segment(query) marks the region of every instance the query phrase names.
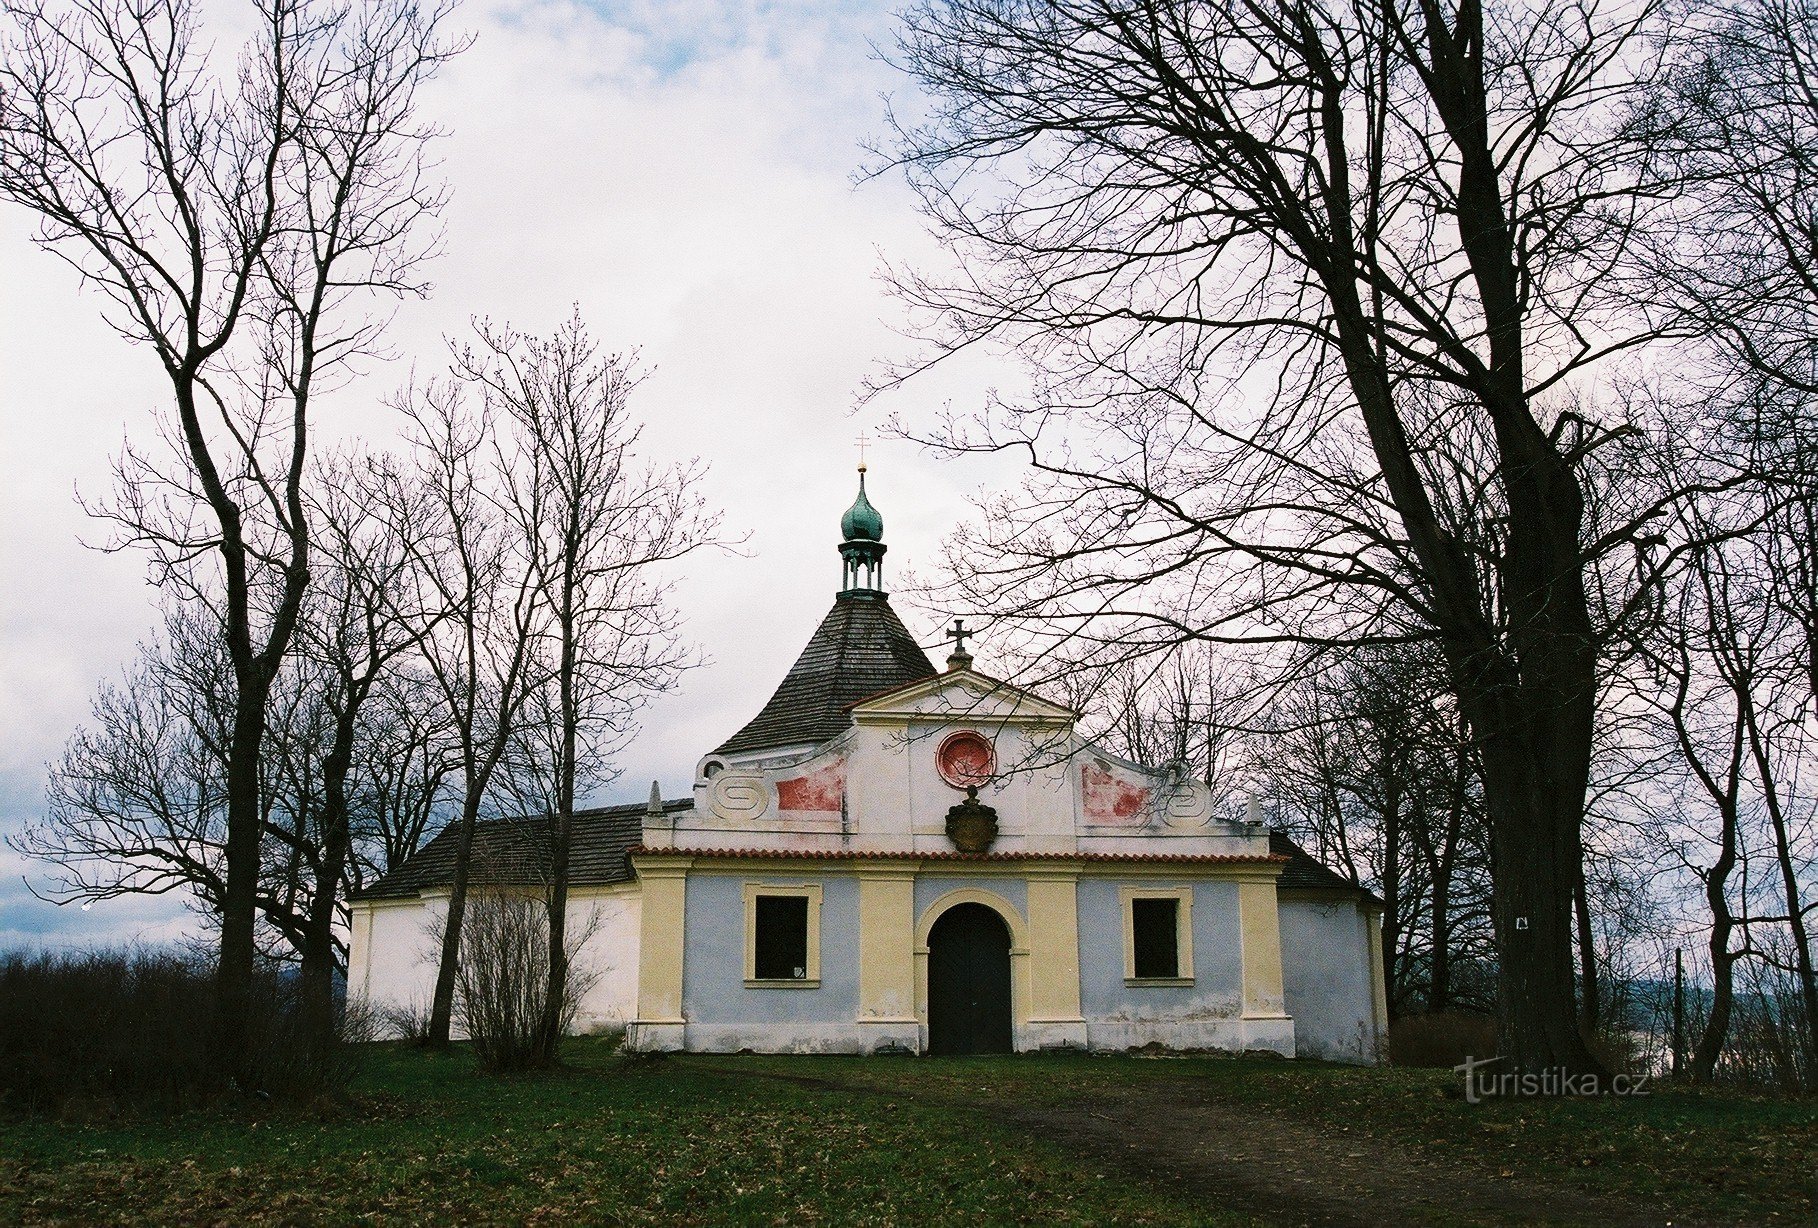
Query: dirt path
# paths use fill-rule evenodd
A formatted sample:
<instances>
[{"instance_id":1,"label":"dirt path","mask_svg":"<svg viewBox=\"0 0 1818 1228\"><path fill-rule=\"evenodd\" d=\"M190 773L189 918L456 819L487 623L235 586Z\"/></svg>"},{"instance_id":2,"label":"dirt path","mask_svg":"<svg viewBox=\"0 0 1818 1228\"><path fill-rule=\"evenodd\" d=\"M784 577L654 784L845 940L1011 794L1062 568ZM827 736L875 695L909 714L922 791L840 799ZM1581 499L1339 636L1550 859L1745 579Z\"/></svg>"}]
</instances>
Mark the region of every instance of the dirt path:
<instances>
[{"instance_id":1,"label":"dirt path","mask_svg":"<svg viewBox=\"0 0 1818 1228\"><path fill-rule=\"evenodd\" d=\"M1202 1080L1185 1087L1159 1081L1096 1092L1092 1097L1039 1107L993 1098L956 1099L921 1090L750 1070L729 1062L719 1070L850 1093L885 1096L976 1112L1029 1132L1089 1162L1287 1228L1382 1228L1386 1225L1594 1225L1598 1228L1680 1228L1700 1222L1684 1216L1518 1176L1500 1177L1468 1164L1385 1148L1380 1140L1339 1136L1294 1121L1289 1111L1272 1112L1220 1102Z\"/></svg>"}]
</instances>

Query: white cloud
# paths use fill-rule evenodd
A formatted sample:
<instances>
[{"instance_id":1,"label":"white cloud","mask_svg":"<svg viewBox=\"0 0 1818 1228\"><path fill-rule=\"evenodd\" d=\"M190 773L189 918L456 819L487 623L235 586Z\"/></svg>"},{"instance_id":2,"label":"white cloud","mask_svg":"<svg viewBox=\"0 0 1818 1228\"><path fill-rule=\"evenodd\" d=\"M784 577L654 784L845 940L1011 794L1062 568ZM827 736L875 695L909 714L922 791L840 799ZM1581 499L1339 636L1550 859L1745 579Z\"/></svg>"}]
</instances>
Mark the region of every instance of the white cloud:
<instances>
[{"instance_id":1,"label":"white cloud","mask_svg":"<svg viewBox=\"0 0 1818 1228\"><path fill-rule=\"evenodd\" d=\"M401 306L391 340L399 353L429 368L471 314L547 331L577 302L597 335L614 348L639 347L655 372L638 397L654 452L710 461L709 493L733 531L751 533L745 556L694 559L681 590L693 636L715 659L649 711L645 733L625 755L619 798L638 798L654 776L672 797L688 785L695 759L757 710L831 601L838 580L835 524L854 492L852 439L862 426L877 434L878 411L851 416L857 386L879 357L900 352L899 311L876 280L878 255L932 257L907 192L889 180L854 188L862 141L882 130L881 93L901 86L869 50L889 33L888 9L878 5L682 3L587 4L495 1L458 10L479 40L426 95L426 109L452 133L439 149L453 192L434 297ZM144 433L161 389L151 357L108 332L64 265L28 247L29 218L8 208L0 222L0 525L0 747L0 768L36 773L84 714L93 685L116 671L153 618L137 559L84 551L77 537L98 534L73 505L72 485L99 493L123 430ZM928 559L985 470L936 463L898 442L874 450L871 493L885 516L893 570ZM405 361L341 393L323 419L330 433L384 438L394 429L378 399L405 378ZM1010 374L981 361L920 383L892 409L974 399L986 381ZM17 803L0 811L0 830L23 817Z\"/></svg>"}]
</instances>

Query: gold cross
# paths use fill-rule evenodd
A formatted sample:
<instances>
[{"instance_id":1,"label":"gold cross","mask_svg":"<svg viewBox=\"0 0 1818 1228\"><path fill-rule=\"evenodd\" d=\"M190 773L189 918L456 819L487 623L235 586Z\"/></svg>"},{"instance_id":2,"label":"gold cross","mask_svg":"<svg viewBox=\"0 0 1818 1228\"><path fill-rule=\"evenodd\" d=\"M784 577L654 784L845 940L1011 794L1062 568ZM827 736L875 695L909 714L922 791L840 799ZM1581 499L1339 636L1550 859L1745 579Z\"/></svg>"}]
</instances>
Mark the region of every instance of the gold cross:
<instances>
[{"instance_id":1,"label":"gold cross","mask_svg":"<svg viewBox=\"0 0 1818 1228\"><path fill-rule=\"evenodd\" d=\"M865 457L865 450L872 442L863 431L861 431L854 446L859 450L859 469L862 473L866 470Z\"/></svg>"}]
</instances>

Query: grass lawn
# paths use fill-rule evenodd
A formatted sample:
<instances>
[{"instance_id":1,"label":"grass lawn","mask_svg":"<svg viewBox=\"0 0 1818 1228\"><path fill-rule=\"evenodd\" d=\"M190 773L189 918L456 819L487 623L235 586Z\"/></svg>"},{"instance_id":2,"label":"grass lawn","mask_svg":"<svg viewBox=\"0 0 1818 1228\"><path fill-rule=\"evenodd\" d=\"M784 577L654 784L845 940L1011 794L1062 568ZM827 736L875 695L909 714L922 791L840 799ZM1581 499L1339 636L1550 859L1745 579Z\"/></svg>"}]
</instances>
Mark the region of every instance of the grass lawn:
<instances>
[{"instance_id":1,"label":"grass lawn","mask_svg":"<svg viewBox=\"0 0 1818 1228\"><path fill-rule=\"evenodd\" d=\"M1247 1224L1276 1218L1232 1210L1188 1183L1148 1180L1116 1156L1081 1153L990 1108L1100 1103L1167 1086L1251 1113L1281 1116L1392 1157L1415 1151L1490 1174L1682 1207L1694 1217L1746 1223L1810 1221L1811 1161L1818 1152L1818 1103L1670 1093L1641 1100L1504 1104L1473 1108L1442 1094L1450 1076L1239 1059L1143 1060L1118 1058L894 1059L699 1057L623 1061L591 1041L569 1045L571 1072L509 1081L480 1076L464 1052L443 1056L378 1046L348 1105L313 1115L277 1112L258 1117L201 1112L166 1121L62 1122L0 1117L0 1222L251 1224L339 1222L536 1223L1086 1223Z\"/></svg>"},{"instance_id":2,"label":"grass lawn","mask_svg":"<svg viewBox=\"0 0 1818 1228\"><path fill-rule=\"evenodd\" d=\"M1342 1147L1370 1147L1385 1165L1410 1151L1498 1179L1535 1180L1585 1193L1658 1206L1694 1220L1746 1224L1818 1224L1818 1099L1656 1086L1646 1096L1512 1100L1468 1104L1460 1093L1460 1077L1449 1071L1352 1067L1331 1064L1248 1059L1043 1058L971 1059L981 1065L889 1062L843 1058L696 1058L735 1070L738 1062L799 1078L825 1068L833 1078L886 1090L953 1100L985 1094L1059 1106L1149 1084L1186 1085L1214 1104L1261 1112L1318 1128Z\"/></svg>"},{"instance_id":3,"label":"grass lawn","mask_svg":"<svg viewBox=\"0 0 1818 1228\"><path fill-rule=\"evenodd\" d=\"M0 1119L0 1222L245 1224L378 1221L457 1223L818 1223L1106 1222L1227 1224L1248 1222L1081 1171L1072 1157L952 1109L854 1097L721 1071L693 1060L622 1061L586 1040L565 1047L572 1072L510 1081L480 1075L464 1052L442 1057L389 1046L378 1049L357 1085L355 1106L312 1119L274 1113L262 1120L199 1113L160 1123L98 1125Z\"/></svg>"}]
</instances>

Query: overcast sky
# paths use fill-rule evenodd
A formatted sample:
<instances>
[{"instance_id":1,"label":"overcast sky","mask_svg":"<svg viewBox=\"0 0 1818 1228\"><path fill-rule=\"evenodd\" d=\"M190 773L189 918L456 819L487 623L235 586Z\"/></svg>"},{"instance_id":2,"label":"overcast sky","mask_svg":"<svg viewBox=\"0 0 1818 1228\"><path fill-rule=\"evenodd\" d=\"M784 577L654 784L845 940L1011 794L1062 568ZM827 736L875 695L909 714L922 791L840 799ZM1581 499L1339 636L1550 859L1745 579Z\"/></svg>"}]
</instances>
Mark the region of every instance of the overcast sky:
<instances>
[{"instance_id":1,"label":"overcast sky","mask_svg":"<svg viewBox=\"0 0 1818 1228\"><path fill-rule=\"evenodd\" d=\"M640 348L653 373L636 399L653 455L709 462L708 496L749 540L742 557L704 556L691 563L679 592L693 638L714 660L650 710L614 798L641 799L654 777L671 798L687 790L697 758L756 712L830 603L838 582L837 519L854 495L855 437L895 411L911 419L946 402L975 403L989 383L1015 378L1009 364L985 358L932 376L855 415L856 388L879 359L904 352L902 313L876 279L881 258L933 258L908 192L894 179L854 187L864 141L883 132L883 95L908 88L871 50L891 37L889 3L686 1L619 4L469 0L457 17L478 39L426 95L426 110L451 133L439 146L453 194L432 298L403 305L390 340L406 360L374 374L334 404L330 430L388 439L396 426L378 400L404 379L409 358L430 367L474 313L546 333L575 305L609 348ZM105 535L77 506L76 492L105 493L109 458L128 434L144 435L167 394L151 355L110 333L66 266L32 246L30 216L0 205L0 728L0 834L42 811L46 764L85 716L96 684L116 675L155 620L141 559L84 548ZM872 448L870 492L885 521L891 576L920 559L966 514L969 495L1005 472L937 462L898 441ZM22 882L38 869L0 848L0 945L165 939L190 924L174 900L112 901L85 912L35 902ZM939 631L905 610L912 631L932 646Z\"/></svg>"}]
</instances>

